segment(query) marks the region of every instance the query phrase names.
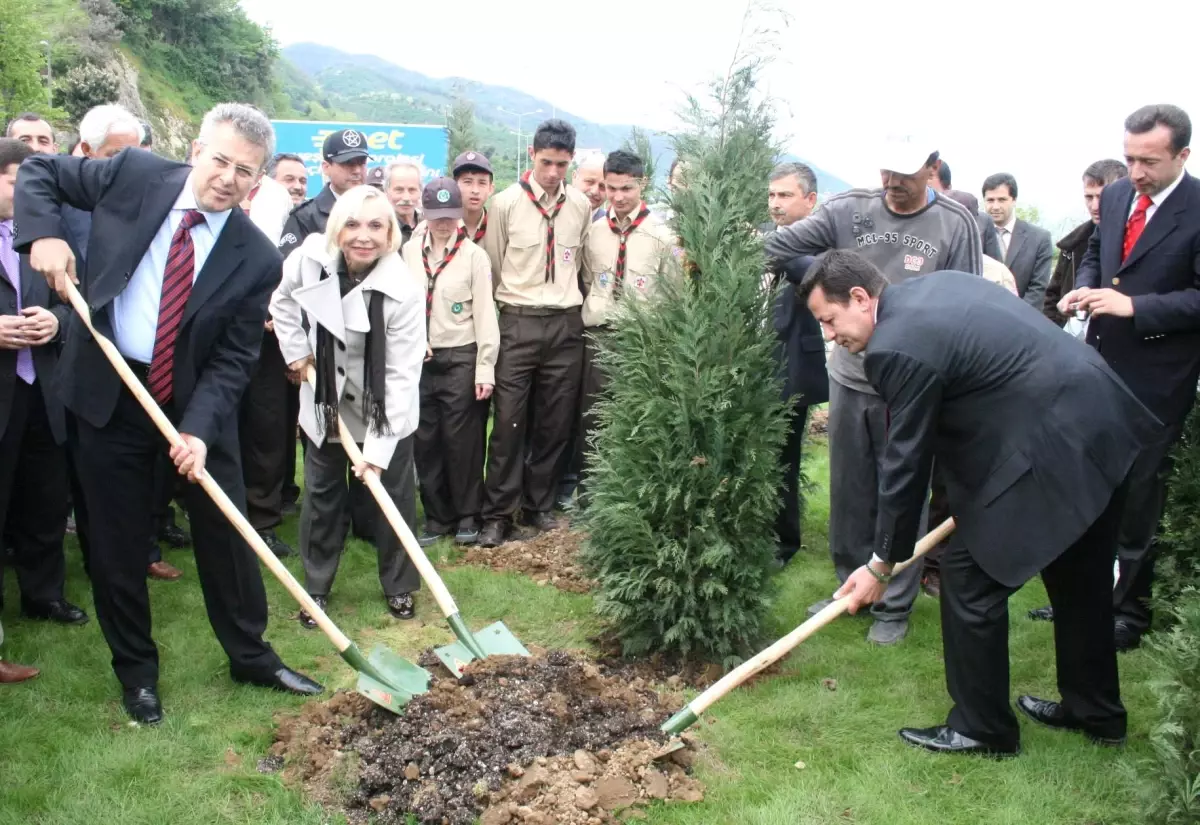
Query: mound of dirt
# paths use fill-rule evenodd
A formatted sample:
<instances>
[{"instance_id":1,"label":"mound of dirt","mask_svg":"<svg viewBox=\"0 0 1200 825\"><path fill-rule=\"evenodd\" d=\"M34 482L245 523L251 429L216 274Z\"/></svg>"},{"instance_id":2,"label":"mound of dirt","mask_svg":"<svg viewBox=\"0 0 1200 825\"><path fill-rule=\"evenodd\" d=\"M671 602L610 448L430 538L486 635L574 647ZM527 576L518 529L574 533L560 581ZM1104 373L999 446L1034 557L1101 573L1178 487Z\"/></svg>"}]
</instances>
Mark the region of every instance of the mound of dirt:
<instances>
[{"instance_id":1,"label":"mound of dirt","mask_svg":"<svg viewBox=\"0 0 1200 825\"><path fill-rule=\"evenodd\" d=\"M827 436L828 432L828 419L829 415L827 407L810 411L808 421L808 431L811 436Z\"/></svg>"},{"instance_id":2,"label":"mound of dirt","mask_svg":"<svg viewBox=\"0 0 1200 825\"><path fill-rule=\"evenodd\" d=\"M381 710L355 694L338 694L325 704L307 706L300 716L281 722L271 756L284 758L286 780L302 783L315 800L343 807L353 822L365 822L371 813L383 825L402 825L409 813L428 825L469 825L481 817L482 825L596 825L613 821L618 812L658 800L699 801L704 788L688 774L695 755L695 741L685 733L683 748L655 761L667 740L657 726L684 703L682 695L661 694L639 676L559 650L528 657L494 657L469 665L462 683L437 674L429 692L415 698L400 717Z\"/></svg>"},{"instance_id":3,"label":"mound of dirt","mask_svg":"<svg viewBox=\"0 0 1200 825\"><path fill-rule=\"evenodd\" d=\"M465 562L498 570L512 570L529 576L540 584L549 584L567 592L586 593L592 590L593 582L585 577L577 559L583 535L563 527L521 540L510 541L496 548L471 547L465 554Z\"/></svg>"}]
</instances>

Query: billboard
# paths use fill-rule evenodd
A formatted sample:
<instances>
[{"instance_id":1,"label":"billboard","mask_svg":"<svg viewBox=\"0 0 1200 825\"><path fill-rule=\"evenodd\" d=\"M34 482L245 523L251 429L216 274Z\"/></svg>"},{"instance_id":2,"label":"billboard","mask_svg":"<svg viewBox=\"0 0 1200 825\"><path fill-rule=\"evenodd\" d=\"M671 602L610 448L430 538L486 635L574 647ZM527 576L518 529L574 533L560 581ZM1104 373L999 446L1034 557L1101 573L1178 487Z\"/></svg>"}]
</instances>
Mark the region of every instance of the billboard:
<instances>
[{"instance_id":1,"label":"billboard","mask_svg":"<svg viewBox=\"0 0 1200 825\"><path fill-rule=\"evenodd\" d=\"M430 125L276 120L271 122L276 132L276 152L296 154L304 160L308 175L308 198L315 197L324 185L320 172L322 143L330 133L348 128L354 128L366 134L369 153L368 167L384 166L402 157L419 160L425 170L424 183L443 175L448 143L446 127L441 125Z\"/></svg>"}]
</instances>

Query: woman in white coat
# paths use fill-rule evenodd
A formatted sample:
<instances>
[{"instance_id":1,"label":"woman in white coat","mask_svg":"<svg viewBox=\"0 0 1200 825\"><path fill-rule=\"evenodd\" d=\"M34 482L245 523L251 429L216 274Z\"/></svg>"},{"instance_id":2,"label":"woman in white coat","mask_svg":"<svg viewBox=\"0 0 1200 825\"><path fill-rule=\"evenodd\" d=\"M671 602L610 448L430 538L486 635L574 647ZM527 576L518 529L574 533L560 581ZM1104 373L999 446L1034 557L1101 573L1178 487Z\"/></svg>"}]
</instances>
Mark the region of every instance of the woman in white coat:
<instances>
[{"instance_id":1,"label":"woman in white coat","mask_svg":"<svg viewBox=\"0 0 1200 825\"><path fill-rule=\"evenodd\" d=\"M419 381L426 348L423 296L397 252L403 239L392 208L382 191L361 185L341 195L330 214L325 233L311 235L285 259L281 284L272 297L270 310L279 344L293 380L301 383L300 423L310 442L304 461L304 491L300 527L300 553L305 570L305 588L323 609L327 603L346 538L344 511L349 503L346 454L338 439L338 414L361 447L365 462L352 468L355 475L377 474L411 529L416 521L412 438L419 421ZM413 594L421 580L393 531L376 506L379 576L390 613L401 620L414 616ZM316 370L316 389L305 380L310 365ZM298 619L307 628L316 626L303 610Z\"/></svg>"}]
</instances>

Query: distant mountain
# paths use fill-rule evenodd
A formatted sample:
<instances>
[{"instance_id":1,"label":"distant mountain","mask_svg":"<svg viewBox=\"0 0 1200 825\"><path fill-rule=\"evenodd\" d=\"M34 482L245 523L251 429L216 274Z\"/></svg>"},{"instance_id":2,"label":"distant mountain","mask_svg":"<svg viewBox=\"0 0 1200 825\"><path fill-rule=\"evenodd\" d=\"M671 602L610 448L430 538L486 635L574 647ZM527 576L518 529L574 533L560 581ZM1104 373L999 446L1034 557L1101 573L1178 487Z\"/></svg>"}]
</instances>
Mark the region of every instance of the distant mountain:
<instances>
[{"instance_id":1,"label":"distant mountain","mask_svg":"<svg viewBox=\"0 0 1200 825\"><path fill-rule=\"evenodd\" d=\"M320 96L306 90L307 98L326 98L333 107L351 112L364 121L442 123L458 90L475 104L475 115L483 150L505 169L515 169L516 140L517 116L506 113L541 111L541 119L556 114L576 126L578 147L610 151L620 147L629 134L633 124L598 124L519 90L458 77L434 78L371 55L351 54L321 44L303 43L283 47L282 55L319 88ZM658 167L656 176L663 179L675 154L668 135L647 130ZM819 191L830 194L850 188L850 184L810 163L817 172ZM526 116L520 123L523 132L530 132L539 118ZM498 177L507 177L497 168ZM800 160L790 155L787 160Z\"/></svg>"}]
</instances>

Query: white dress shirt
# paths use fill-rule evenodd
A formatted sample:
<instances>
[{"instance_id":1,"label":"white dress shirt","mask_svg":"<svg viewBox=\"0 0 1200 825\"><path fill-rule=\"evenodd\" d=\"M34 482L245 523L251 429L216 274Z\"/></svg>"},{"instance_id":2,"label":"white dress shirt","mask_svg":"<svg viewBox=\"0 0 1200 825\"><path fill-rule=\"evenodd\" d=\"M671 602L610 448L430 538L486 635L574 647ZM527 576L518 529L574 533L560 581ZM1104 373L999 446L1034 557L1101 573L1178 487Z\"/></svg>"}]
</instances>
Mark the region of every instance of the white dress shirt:
<instances>
[{"instance_id":1,"label":"white dress shirt","mask_svg":"<svg viewBox=\"0 0 1200 825\"><path fill-rule=\"evenodd\" d=\"M126 359L145 364L151 364L156 334L164 274L173 236L182 222L185 210L198 208L193 187L193 175L189 175L178 197L139 263L126 287L113 301L113 329L116 346ZM227 221L230 211L210 212L201 211L206 220L190 229L194 250L194 284Z\"/></svg>"},{"instance_id":2,"label":"white dress shirt","mask_svg":"<svg viewBox=\"0 0 1200 825\"><path fill-rule=\"evenodd\" d=\"M1157 194L1151 196L1151 203L1146 212L1146 224L1148 224L1156 212L1158 208L1166 199L1178 186L1182 180L1183 174L1181 173L1173 182ZM1131 217L1137 206L1140 196L1136 192L1132 202L1129 213L1129 217Z\"/></svg>"}]
</instances>

